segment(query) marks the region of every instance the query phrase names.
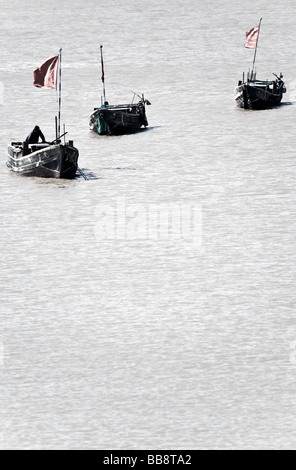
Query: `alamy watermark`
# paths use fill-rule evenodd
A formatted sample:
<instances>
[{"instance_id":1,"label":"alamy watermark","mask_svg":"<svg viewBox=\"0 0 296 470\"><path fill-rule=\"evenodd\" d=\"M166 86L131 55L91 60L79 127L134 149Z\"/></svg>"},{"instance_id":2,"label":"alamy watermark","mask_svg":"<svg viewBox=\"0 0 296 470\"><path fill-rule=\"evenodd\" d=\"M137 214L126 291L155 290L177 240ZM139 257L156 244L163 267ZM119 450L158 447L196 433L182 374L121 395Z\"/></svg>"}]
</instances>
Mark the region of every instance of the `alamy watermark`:
<instances>
[{"instance_id":1,"label":"alamy watermark","mask_svg":"<svg viewBox=\"0 0 296 470\"><path fill-rule=\"evenodd\" d=\"M95 234L97 241L141 241L146 240L153 241L180 242L189 243L196 247L200 247L202 242L202 205L194 203L162 203L158 204L152 203L148 203L128 204L124 198L118 198L114 204L98 204L95 209Z\"/></svg>"}]
</instances>

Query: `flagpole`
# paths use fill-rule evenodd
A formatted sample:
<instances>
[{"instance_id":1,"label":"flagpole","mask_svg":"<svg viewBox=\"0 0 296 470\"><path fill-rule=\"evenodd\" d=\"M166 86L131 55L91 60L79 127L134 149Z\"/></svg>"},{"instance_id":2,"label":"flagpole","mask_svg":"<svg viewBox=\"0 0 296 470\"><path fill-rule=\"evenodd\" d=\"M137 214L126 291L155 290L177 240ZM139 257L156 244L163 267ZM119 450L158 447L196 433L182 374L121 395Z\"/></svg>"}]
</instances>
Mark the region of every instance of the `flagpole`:
<instances>
[{"instance_id":1,"label":"flagpole","mask_svg":"<svg viewBox=\"0 0 296 470\"><path fill-rule=\"evenodd\" d=\"M61 68L62 52L62 48L60 48L59 53L59 95L58 120L58 127L57 131L58 135L56 136L57 138L60 136L60 132L61 114Z\"/></svg>"},{"instance_id":2,"label":"flagpole","mask_svg":"<svg viewBox=\"0 0 296 470\"><path fill-rule=\"evenodd\" d=\"M103 45L100 45L101 61L102 74L101 78L103 83L103 90L104 104L104 106L106 102L105 87L104 70L103 56L102 49L103 49Z\"/></svg>"},{"instance_id":3,"label":"flagpole","mask_svg":"<svg viewBox=\"0 0 296 470\"><path fill-rule=\"evenodd\" d=\"M258 33L256 44L256 46L254 54L252 69L251 76L251 80L253 79L253 75L255 63L256 57L257 49L259 38L261 24L262 18L261 18L259 22Z\"/></svg>"}]
</instances>

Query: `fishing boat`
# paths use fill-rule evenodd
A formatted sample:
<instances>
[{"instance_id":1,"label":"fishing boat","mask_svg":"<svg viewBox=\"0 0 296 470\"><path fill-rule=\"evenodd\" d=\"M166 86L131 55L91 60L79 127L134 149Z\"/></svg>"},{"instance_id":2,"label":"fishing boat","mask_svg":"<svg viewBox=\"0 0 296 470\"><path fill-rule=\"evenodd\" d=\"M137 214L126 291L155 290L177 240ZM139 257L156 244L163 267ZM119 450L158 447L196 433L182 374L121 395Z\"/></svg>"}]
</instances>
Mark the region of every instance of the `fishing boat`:
<instances>
[{"instance_id":1,"label":"fishing boat","mask_svg":"<svg viewBox=\"0 0 296 470\"><path fill-rule=\"evenodd\" d=\"M270 80L257 80L256 74L249 76L248 74L246 82L244 80L238 82L238 86L236 88L236 95L235 99L238 107L246 109L264 109L278 106L281 102L283 94L286 90L282 74L278 77L275 73L276 80L268 81Z\"/></svg>"},{"instance_id":2,"label":"fishing boat","mask_svg":"<svg viewBox=\"0 0 296 470\"><path fill-rule=\"evenodd\" d=\"M245 48L255 49L252 68L251 72L248 72L245 80L245 74L243 74L243 79L238 82L238 85L235 90L235 100L238 107L246 109L265 109L275 107L280 105L283 95L286 91L286 89L282 73L278 76L273 74L276 78L272 80L261 80L257 79L256 74L254 70L259 36L262 18L261 18L258 26L257 26L246 33L246 40Z\"/></svg>"},{"instance_id":3,"label":"fishing boat","mask_svg":"<svg viewBox=\"0 0 296 470\"><path fill-rule=\"evenodd\" d=\"M58 140L51 143L46 143L28 144L25 142L12 142L8 147L8 155L7 166L16 173L22 175L49 178L59 178L70 179L74 178L78 167L77 161L78 159L78 150L74 146L72 140L63 144Z\"/></svg>"},{"instance_id":4,"label":"fishing boat","mask_svg":"<svg viewBox=\"0 0 296 470\"><path fill-rule=\"evenodd\" d=\"M12 142L8 147L8 153L7 166L16 173L21 175L51 178L61 178L70 179L74 178L78 169L78 159L79 153L72 140L61 142L61 138L65 136L67 132L60 134L61 98L61 57L62 49L60 49L59 55L47 60L41 67L37 68L34 72L34 86L41 88L56 88L59 81L59 102L58 117L55 117L56 137L53 141L39 143L37 138L37 142L23 141Z\"/></svg>"},{"instance_id":5,"label":"fishing boat","mask_svg":"<svg viewBox=\"0 0 296 470\"><path fill-rule=\"evenodd\" d=\"M90 115L89 126L91 130L100 135L118 135L135 133L148 126L148 121L146 115L146 110L145 106L151 104L148 100L144 98L144 95L140 96L133 92L134 94L132 102L128 104L110 105L106 99L103 55L102 50L103 46L100 46L101 56L103 92L103 101L100 107L94 109L93 113ZM138 102L134 103L135 96L139 98Z\"/></svg>"}]
</instances>

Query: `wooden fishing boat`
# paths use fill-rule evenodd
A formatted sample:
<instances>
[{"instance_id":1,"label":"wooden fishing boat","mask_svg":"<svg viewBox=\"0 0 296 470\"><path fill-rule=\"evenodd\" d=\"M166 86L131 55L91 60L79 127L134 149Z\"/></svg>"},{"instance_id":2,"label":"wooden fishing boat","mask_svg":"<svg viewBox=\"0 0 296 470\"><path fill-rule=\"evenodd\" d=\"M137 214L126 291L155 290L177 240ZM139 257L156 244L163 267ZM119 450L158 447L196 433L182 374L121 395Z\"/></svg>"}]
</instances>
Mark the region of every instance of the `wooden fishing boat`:
<instances>
[{"instance_id":1,"label":"wooden fishing boat","mask_svg":"<svg viewBox=\"0 0 296 470\"><path fill-rule=\"evenodd\" d=\"M90 115L89 128L100 135L108 135L112 134L117 135L134 133L139 131L142 127L146 128L148 125L145 109L145 104L149 104L151 103L142 97L138 103L114 105L110 105L106 103L99 108L94 108L94 112Z\"/></svg>"},{"instance_id":2,"label":"wooden fishing boat","mask_svg":"<svg viewBox=\"0 0 296 470\"><path fill-rule=\"evenodd\" d=\"M146 128L148 125L145 106L152 104L144 98L144 95L140 96L135 93L132 102L128 104L110 105L106 100L103 57L102 50L103 46L100 46L101 54L102 77L103 87L103 102L100 107L95 108L89 119L89 125L90 129L100 135L115 135L128 134L138 132L142 127ZM139 98L139 102L135 103L134 102L135 95Z\"/></svg>"},{"instance_id":3,"label":"wooden fishing boat","mask_svg":"<svg viewBox=\"0 0 296 470\"><path fill-rule=\"evenodd\" d=\"M253 78L247 77L246 81L243 80L238 82L238 86L236 88L236 94L235 99L238 107L246 109L264 109L274 107L280 105L282 97L286 90L282 74L278 77L275 73L276 80L269 81L257 80L255 74Z\"/></svg>"},{"instance_id":4,"label":"wooden fishing boat","mask_svg":"<svg viewBox=\"0 0 296 470\"><path fill-rule=\"evenodd\" d=\"M49 59L34 71L34 81L33 85L39 88L45 88L49 89L54 88L59 84L59 105L58 114L55 118L56 138L51 142L44 142L38 144L39 134L31 140L32 132L27 138L26 142L12 142L8 147L8 154L7 165L13 172L23 175L50 178L63 178L70 179L74 178L77 170L80 171L78 167L78 160L79 154L78 149L74 146L72 141L61 143L61 137L64 137L67 133L60 134L61 96L61 55L62 49L60 49L59 54ZM43 134L41 133L42 139L45 140ZM40 127L35 126L35 129Z\"/></svg>"},{"instance_id":5,"label":"wooden fishing boat","mask_svg":"<svg viewBox=\"0 0 296 470\"><path fill-rule=\"evenodd\" d=\"M235 89L235 100L238 107L246 109L264 109L278 106L281 102L283 94L287 91L283 79L282 72L279 77L275 74L276 79L272 80L261 80L257 79L256 74L254 70L257 50L260 30L262 19L261 17L258 25L246 33L246 39L245 48L254 49L254 53L252 70L247 74L246 81L243 73L243 80L238 82L238 85Z\"/></svg>"},{"instance_id":6,"label":"wooden fishing boat","mask_svg":"<svg viewBox=\"0 0 296 470\"><path fill-rule=\"evenodd\" d=\"M73 142L69 142L62 144L58 142L30 144L19 142L13 142L8 147L8 155L7 166L16 173L22 175L49 178L61 178L70 179L74 178L78 167L78 158L79 154L78 149L74 147Z\"/></svg>"}]
</instances>

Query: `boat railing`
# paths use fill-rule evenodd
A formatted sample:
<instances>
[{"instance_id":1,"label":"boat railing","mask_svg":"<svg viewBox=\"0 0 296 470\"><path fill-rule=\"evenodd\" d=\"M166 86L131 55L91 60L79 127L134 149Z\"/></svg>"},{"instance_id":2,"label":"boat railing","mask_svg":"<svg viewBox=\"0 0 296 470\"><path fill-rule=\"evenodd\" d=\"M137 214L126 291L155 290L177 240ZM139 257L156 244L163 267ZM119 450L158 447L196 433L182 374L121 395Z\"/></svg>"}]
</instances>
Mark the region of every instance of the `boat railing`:
<instances>
[{"instance_id":1,"label":"boat railing","mask_svg":"<svg viewBox=\"0 0 296 470\"><path fill-rule=\"evenodd\" d=\"M33 150L34 148L34 151L37 150L48 147L51 145L48 143L37 143L35 144L30 144L28 145L29 149Z\"/></svg>"}]
</instances>

